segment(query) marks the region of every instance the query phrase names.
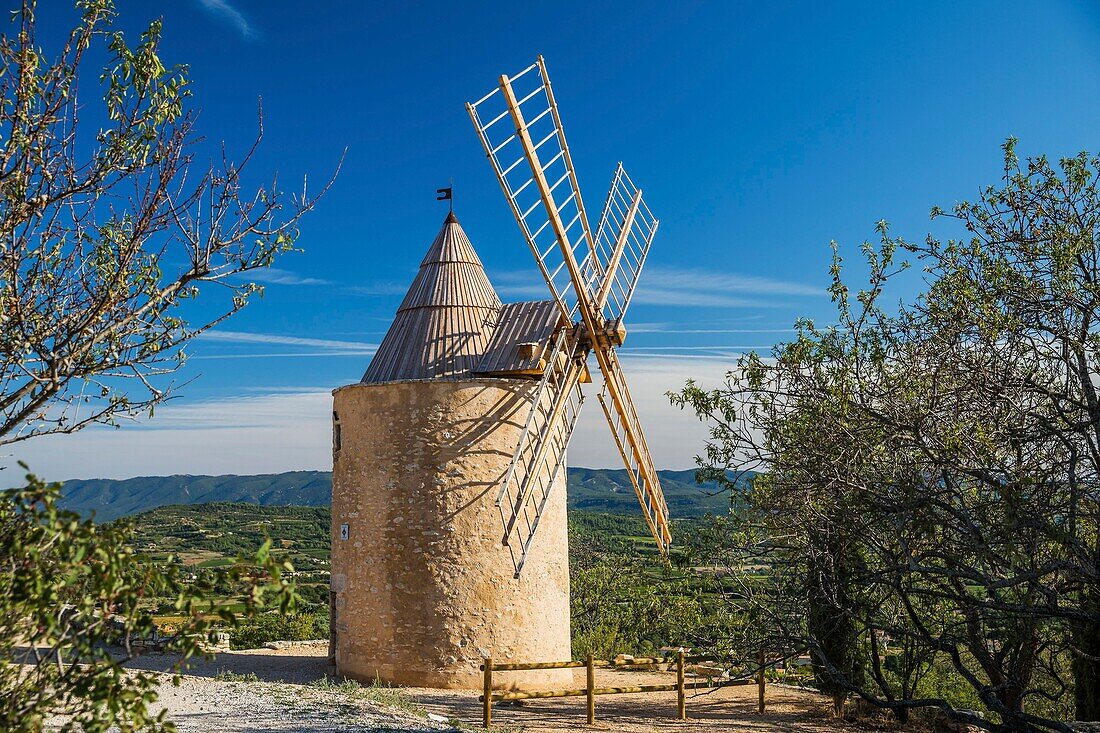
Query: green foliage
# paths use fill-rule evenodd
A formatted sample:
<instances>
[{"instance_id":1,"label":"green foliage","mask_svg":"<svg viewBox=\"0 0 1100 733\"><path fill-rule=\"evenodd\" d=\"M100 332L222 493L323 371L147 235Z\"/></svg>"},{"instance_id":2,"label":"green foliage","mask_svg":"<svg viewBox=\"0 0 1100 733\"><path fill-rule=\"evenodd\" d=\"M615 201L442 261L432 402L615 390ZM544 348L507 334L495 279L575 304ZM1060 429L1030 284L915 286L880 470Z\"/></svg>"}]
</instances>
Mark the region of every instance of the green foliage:
<instances>
[{"instance_id":1,"label":"green foliage","mask_svg":"<svg viewBox=\"0 0 1100 733\"><path fill-rule=\"evenodd\" d=\"M152 715L148 706L156 700L156 675L123 670L131 639L151 636L155 628L147 600L157 596L170 596L173 613L183 619L175 635L167 640L167 648L184 660L202 652L202 643L212 641L215 625L239 623L237 615L209 600L210 588L182 581L178 565L157 565L135 552L131 544L132 528L128 524L100 525L58 508L59 484L48 485L28 474L25 487L0 493L0 730L37 732L51 715L64 715L61 731L106 731L114 726L123 731L140 729L172 730L163 713ZM270 606L289 613L296 602L292 584L284 577L293 567L274 559L266 543L251 559L243 559L230 571L234 580L245 584L244 615L250 615ZM110 648L122 645L121 653Z\"/></svg>"},{"instance_id":2,"label":"green foliage","mask_svg":"<svg viewBox=\"0 0 1100 733\"><path fill-rule=\"evenodd\" d=\"M39 37L35 0L26 0L10 17L10 29L0 39L0 125L6 133L0 144L0 386L0 445L50 433L69 433L91 424L118 425L117 418L149 415L170 396L171 384L162 378L182 367L184 346L200 333L242 309L261 286L230 277L268 266L295 245L298 220L317 200L294 196L290 201L273 185L249 192L242 176L251 154L237 165L223 156L220 169L192 170L198 136L194 116L185 108L191 86L186 65L168 65L161 59L162 23L152 20L134 41L118 29L112 0L75 0L71 32L53 42ZM81 65L96 54L105 62L89 76ZM90 93L99 93L101 114L87 114ZM207 293L202 310L187 307L202 292ZM86 120L105 120L99 128L88 128Z\"/></svg>"},{"instance_id":3,"label":"green foliage","mask_svg":"<svg viewBox=\"0 0 1100 733\"><path fill-rule=\"evenodd\" d=\"M942 698L955 708L960 709L983 710L984 706L980 696L961 674L957 671L953 665L941 659L936 663L931 665L914 692L914 697Z\"/></svg>"},{"instance_id":4,"label":"green foliage","mask_svg":"<svg viewBox=\"0 0 1100 733\"><path fill-rule=\"evenodd\" d=\"M852 609L859 602L858 545L845 537L812 529L809 533L811 548L806 576L807 636L815 642L811 646L811 654L817 686L833 698L835 714L839 715L851 690L864 684L864 666L867 654L862 637L862 629ZM833 522L831 528L835 528L840 522Z\"/></svg>"},{"instance_id":5,"label":"green foliage","mask_svg":"<svg viewBox=\"0 0 1100 733\"><path fill-rule=\"evenodd\" d=\"M215 675L214 679L223 682L241 682L250 683L259 682L259 678L254 671L243 674L225 670L221 670Z\"/></svg>"},{"instance_id":6,"label":"green foliage","mask_svg":"<svg viewBox=\"0 0 1100 733\"><path fill-rule=\"evenodd\" d=\"M837 697L852 693L893 711L902 723L915 708L938 708L957 722L993 730L1062 731L1074 696L1077 719L1100 719L1100 604L1100 502L1096 490L1100 467L1100 391L1100 158L1083 153L1053 164L1042 156L1021 161L1008 140L1002 182L981 189L978 200L932 211L935 219L951 217L962 237L943 242L930 235L915 243L892 237L885 221L878 224L879 242L861 246L868 277L858 290L851 289L836 245L831 272L837 323L825 329L801 320L794 340L740 360L722 388L706 391L691 382L671 399L707 420L712 428L699 474L735 489L738 476L759 471L718 541L728 572L742 575L743 594L730 598L746 618L742 645L770 641L779 652L810 648L820 685ZM923 264L926 289L919 297L894 307L885 292L908 264L894 258L905 251Z\"/></svg>"},{"instance_id":7,"label":"green foliage","mask_svg":"<svg viewBox=\"0 0 1100 733\"><path fill-rule=\"evenodd\" d=\"M205 561L216 565L220 559L232 558L257 546L270 538L278 551L288 554L298 569L310 569L327 565L330 549L331 514L327 507L271 507L246 504L213 503L209 504L160 507L125 520L134 523L134 546L151 553L212 553L217 556Z\"/></svg>"},{"instance_id":8,"label":"green foliage","mask_svg":"<svg viewBox=\"0 0 1100 733\"><path fill-rule=\"evenodd\" d=\"M645 556L654 560L658 555L655 544L644 519L636 514L629 515L570 510L568 516L570 547L570 562L575 567L585 567L603 558Z\"/></svg>"},{"instance_id":9,"label":"green foliage","mask_svg":"<svg viewBox=\"0 0 1100 733\"><path fill-rule=\"evenodd\" d=\"M323 612L302 612L286 614L276 611L254 615L247 622L237 625L230 633L230 644L232 649L245 649L258 648L269 642L278 641L297 641L327 639L329 635L329 614L327 609Z\"/></svg>"},{"instance_id":10,"label":"green foliage","mask_svg":"<svg viewBox=\"0 0 1100 733\"><path fill-rule=\"evenodd\" d=\"M703 595L688 579L680 577L662 577L650 563L638 562L604 561L586 568L574 570L571 579L571 611L573 655L579 659L590 653L601 659L610 659L618 654L651 655L663 646L683 644L696 637L704 624Z\"/></svg>"},{"instance_id":11,"label":"green foliage","mask_svg":"<svg viewBox=\"0 0 1100 733\"><path fill-rule=\"evenodd\" d=\"M1074 647L1079 651L1072 657L1072 667L1075 684L1075 696L1076 718L1082 720L1100 720L1100 662L1100 623L1095 622L1091 624L1083 623L1075 625L1073 632ZM1100 572L1098 574L1098 581L1082 590L1082 604L1094 619L1100 619ZM1100 571L1100 561L1096 564Z\"/></svg>"},{"instance_id":12,"label":"green foliage","mask_svg":"<svg viewBox=\"0 0 1100 733\"><path fill-rule=\"evenodd\" d=\"M665 566L657 554L644 521L641 517L581 512L570 512L570 524L572 645L574 657L581 658L590 653L603 660L620 654L652 655L665 646L695 645L702 639L721 635L731 622L727 608L716 600L721 588L712 578L688 568L678 569ZM674 530L678 540L692 535L692 522L678 522Z\"/></svg>"}]
</instances>

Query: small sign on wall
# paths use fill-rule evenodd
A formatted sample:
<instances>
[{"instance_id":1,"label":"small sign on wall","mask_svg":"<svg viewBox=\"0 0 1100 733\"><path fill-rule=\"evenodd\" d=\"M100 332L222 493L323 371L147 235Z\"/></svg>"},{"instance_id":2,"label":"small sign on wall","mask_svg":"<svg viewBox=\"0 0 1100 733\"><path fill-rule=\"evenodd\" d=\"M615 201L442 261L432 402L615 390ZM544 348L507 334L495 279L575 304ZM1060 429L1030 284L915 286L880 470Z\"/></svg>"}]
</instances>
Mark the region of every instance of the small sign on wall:
<instances>
[{"instance_id":1,"label":"small sign on wall","mask_svg":"<svg viewBox=\"0 0 1100 733\"><path fill-rule=\"evenodd\" d=\"M341 524L340 529L340 540L349 540L349 524Z\"/></svg>"}]
</instances>

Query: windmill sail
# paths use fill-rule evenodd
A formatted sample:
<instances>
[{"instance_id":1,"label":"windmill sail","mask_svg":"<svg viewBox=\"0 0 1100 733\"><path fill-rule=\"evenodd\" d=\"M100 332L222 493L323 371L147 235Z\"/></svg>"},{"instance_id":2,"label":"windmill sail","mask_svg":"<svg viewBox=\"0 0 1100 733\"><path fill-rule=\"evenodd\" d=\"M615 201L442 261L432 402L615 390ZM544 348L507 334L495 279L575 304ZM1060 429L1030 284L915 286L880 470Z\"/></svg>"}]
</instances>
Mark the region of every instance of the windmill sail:
<instances>
[{"instance_id":1,"label":"windmill sail","mask_svg":"<svg viewBox=\"0 0 1100 733\"><path fill-rule=\"evenodd\" d=\"M563 329L554 342L543 377L536 390L529 414L508 471L496 499L504 525L503 544L510 546L517 578L521 572L554 484L564 466L566 449L584 399L579 386L584 366L575 348L575 339L569 338L569 330Z\"/></svg>"},{"instance_id":2,"label":"windmill sail","mask_svg":"<svg viewBox=\"0 0 1100 733\"><path fill-rule=\"evenodd\" d=\"M467 104L467 109L513 214L546 282L565 317L571 319L577 308L566 251L579 262L592 262L595 246L570 154L545 66L540 56L536 62L513 77L502 76L498 87L476 102ZM591 271L589 287L595 287L594 278L599 272L586 266Z\"/></svg>"},{"instance_id":3,"label":"windmill sail","mask_svg":"<svg viewBox=\"0 0 1100 733\"><path fill-rule=\"evenodd\" d=\"M651 456L614 349L607 352L611 369L604 375L611 374L611 379L605 378L604 390L597 396L599 400L647 523L661 553L667 555L671 542L668 509Z\"/></svg>"},{"instance_id":4,"label":"windmill sail","mask_svg":"<svg viewBox=\"0 0 1100 733\"><path fill-rule=\"evenodd\" d=\"M617 169L595 236L591 231L545 65L542 57L515 77L501 76L498 88L466 107L515 218L560 311L569 322L579 315L580 323L561 333L555 350L570 355L562 362L551 360L498 500L505 524L504 542L511 547L513 534L520 537L519 573L545 503L545 496L555 478L580 406L579 382L587 356L594 352L605 381L600 401L658 549L666 556L671 542L667 506L615 349L626 333L620 322L632 297L658 223L620 163Z\"/></svg>"},{"instance_id":5,"label":"windmill sail","mask_svg":"<svg viewBox=\"0 0 1100 733\"><path fill-rule=\"evenodd\" d=\"M659 222L642 200L642 191L635 186L619 162L600 218L595 237L595 254L603 274L599 288L595 295L595 304L607 322L614 322L622 318L631 299Z\"/></svg>"}]
</instances>

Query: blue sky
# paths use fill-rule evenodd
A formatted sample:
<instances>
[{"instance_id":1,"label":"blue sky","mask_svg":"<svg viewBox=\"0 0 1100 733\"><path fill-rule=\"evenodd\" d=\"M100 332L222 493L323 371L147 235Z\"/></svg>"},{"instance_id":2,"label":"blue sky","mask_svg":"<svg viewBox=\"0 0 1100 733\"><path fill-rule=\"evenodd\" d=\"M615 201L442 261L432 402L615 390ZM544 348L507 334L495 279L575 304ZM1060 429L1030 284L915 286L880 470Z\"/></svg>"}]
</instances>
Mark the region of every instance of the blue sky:
<instances>
[{"instance_id":1,"label":"blue sky","mask_svg":"<svg viewBox=\"0 0 1100 733\"><path fill-rule=\"evenodd\" d=\"M215 335L192 345L184 395L144 425L27 443L14 452L47 477L124 476L153 473L259 472L329 467L328 390L359 378L447 210L433 192L454 178L456 211L505 301L540 297L540 282L463 108L489 90L500 73L516 73L541 53L545 56L588 207L598 210L616 162L622 160L662 223L627 322L632 330L622 353L660 467L687 468L702 445L702 426L667 406L663 393L692 376L713 384L740 352L781 341L799 315L829 321L828 241L836 239L851 261L880 218L909 239L950 230L927 219L932 204L948 206L998 178L1001 142L1010 134L1021 138L1021 152L1059 156L1100 147L1100 7L1090 3L526 3L312 3L248 0L119 0L121 25L134 32L154 16L165 18L164 61L189 63L207 156L218 142L243 152L255 131L257 98L263 97L266 136L252 173L277 173L287 189L324 181L346 148L344 167L330 193L302 223L301 253L288 256L264 276L268 293ZM615 465L615 453L598 409L589 409L569 460L575 465ZM43 33L65 28L65 2L42 3Z\"/></svg>"}]
</instances>

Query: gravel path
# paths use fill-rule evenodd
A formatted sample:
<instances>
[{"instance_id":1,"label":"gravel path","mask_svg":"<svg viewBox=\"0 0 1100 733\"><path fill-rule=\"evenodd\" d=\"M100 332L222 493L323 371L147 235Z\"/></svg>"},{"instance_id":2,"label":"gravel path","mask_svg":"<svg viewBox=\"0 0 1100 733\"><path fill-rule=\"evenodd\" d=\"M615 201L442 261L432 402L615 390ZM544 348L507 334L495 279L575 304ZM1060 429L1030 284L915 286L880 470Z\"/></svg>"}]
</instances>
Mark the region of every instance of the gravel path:
<instances>
[{"instance_id":1,"label":"gravel path","mask_svg":"<svg viewBox=\"0 0 1100 733\"><path fill-rule=\"evenodd\" d=\"M189 664L177 687L172 684L170 672L174 657L154 653L143 656L128 664L128 668L165 673L154 710L167 709L169 717L183 733L270 733L293 731L308 733L391 730L412 732L454 730L450 724L429 719L425 710L409 710L408 696L349 685L324 684L328 667L326 645L303 645L274 650L267 649L219 653L213 660L196 660ZM380 704L371 698L376 696L401 698L396 705Z\"/></svg>"},{"instance_id":2,"label":"gravel path","mask_svg":"<svg viewBox=\"0 0 1100 733\"><path fill-rule=\"evenodd\" d=\"M319 682L328 671L326 646L305 644L285 648L220 653L214 660L199 660L186 671L179 687L173 687L166 674L157 709L166 708L182 733L255 733L389 730L398 731L455 731L454 725L479 730L482 710L476 692L407 688L399 692ZM596 699L597 730L636 733L651 731L784 733L788 731L815 733L850 731L854 726L831 718L826 698L808 691L772 684L767 688L767 710L762 716L756 712L756 687L748 686L689 692L687 700L688 722L676 719L675 692L601 696ZM520 705L494 705L494 728L539 732L594 729L585 724L584 697L527 700ZM659 684L675 681L672 673L642 673L598 670L598 685ZM169 671L172 658L151 653L128 666L153 671ZM584 670L578 670L576 687L584 687Z\"/></svg>"}]
</instances>

